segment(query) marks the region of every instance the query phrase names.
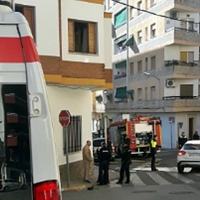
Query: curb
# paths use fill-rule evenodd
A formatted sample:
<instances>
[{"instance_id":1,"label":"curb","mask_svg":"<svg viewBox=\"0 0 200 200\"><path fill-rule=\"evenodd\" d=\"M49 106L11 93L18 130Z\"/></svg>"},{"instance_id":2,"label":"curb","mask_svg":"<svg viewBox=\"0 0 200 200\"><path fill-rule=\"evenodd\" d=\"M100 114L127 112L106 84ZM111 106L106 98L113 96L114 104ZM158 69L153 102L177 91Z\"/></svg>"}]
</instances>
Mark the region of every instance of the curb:
<instances>
[{"instance_id":1,"label":"curb","mask_svg":"<svg viewBox=\"0 0 200 200\"><path fill-rule=\"evenodd\" d=\"M87 188L87 186L85 185L79 185L81 186L68 187L62 188L62 190L60 191L64 192L73 191L77 191L86 190Z\"/></svg>"}]
</instances>

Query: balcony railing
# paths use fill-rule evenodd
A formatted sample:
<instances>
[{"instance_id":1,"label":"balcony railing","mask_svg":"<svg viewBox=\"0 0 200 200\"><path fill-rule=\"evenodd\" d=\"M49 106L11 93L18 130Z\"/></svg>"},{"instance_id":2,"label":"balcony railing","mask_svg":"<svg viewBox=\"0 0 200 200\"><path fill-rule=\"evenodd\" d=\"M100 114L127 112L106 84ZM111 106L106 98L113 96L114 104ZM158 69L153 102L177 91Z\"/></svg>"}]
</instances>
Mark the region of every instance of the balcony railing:
<instances>
[{"instance_id":1,"label":"balcony railing","mask_svg":"<svg viewBox=\"0 0 200 200\"><path fill-rule=\"evenodd\" d=\"M173 109L174 108L198 108L200 111L200 100L198 99L171 99L167 100L158 100L140 101L135 101L124 103L123 102L117 103L107 103L106 106L106 110L132 110L136 109L147 110L153 109L152 110L169 108Z\"/></svg>"},{"instance_id":2,"label":"balcony railing","mask_svg":"<svg viewBox=\"0 0 200 200\"><path fill-rule=\"evenodd\" d=\"M175 5L176 4L179 4L183 6L194 8L198 9L199 7L200 9L200 1L198 0L174 0Z\"/></svg>"},{"instance_id":3,"label":"balcony railing","mask_svg":"<svg viewBox=\"0 0 200 200\"><path fill-rule=\"evenodd\" d=\"M165 63L165 67L172 66L178 66L193 67L200 67L200 62L198 61L188 62L177 60L166 60Z\"/></svg>"}]
</instances>

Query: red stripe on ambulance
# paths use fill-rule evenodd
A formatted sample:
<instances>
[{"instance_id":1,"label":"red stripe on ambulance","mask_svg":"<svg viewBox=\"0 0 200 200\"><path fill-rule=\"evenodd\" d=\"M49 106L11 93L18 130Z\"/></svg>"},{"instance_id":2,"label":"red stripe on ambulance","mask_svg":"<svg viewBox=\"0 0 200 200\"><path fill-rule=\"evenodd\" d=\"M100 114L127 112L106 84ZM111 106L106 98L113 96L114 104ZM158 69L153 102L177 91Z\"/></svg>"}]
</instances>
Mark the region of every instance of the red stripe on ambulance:
<instances>
[{"instance_id":1,"label":"red stripe on ambulance","mask_svg":"<svg viewBox=\"0 0 200 200\"><path fill-rule=\"evenodd\" d=\"M36 49L35 44L32 38L33 37L27 36L25 37L19 38L1 37L0 38L0 63L23 63L24 61L23 50L21 44L21 40L23 45L26 62L37 62L39 61L39 57Z\"/></svg>"}]
</instances>

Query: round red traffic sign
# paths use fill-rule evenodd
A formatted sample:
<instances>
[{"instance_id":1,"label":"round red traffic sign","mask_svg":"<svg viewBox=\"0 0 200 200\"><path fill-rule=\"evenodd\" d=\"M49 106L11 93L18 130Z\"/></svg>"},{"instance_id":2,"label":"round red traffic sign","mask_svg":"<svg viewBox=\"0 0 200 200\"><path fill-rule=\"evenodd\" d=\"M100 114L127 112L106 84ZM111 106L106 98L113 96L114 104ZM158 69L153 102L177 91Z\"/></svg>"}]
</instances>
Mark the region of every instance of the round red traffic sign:
<instances>
[{"instance_id":1,"label":"round red traffic sign","mask_svg":"<svg viewBox=\"0 0 200 200\"><path fill-rule=\"evenodd\" d=\"M70 116L71 116L68 110L62 110L59 115L59 120L60 124L64 127L67 127L70 123Z\"/></svg>"}]
</instances>

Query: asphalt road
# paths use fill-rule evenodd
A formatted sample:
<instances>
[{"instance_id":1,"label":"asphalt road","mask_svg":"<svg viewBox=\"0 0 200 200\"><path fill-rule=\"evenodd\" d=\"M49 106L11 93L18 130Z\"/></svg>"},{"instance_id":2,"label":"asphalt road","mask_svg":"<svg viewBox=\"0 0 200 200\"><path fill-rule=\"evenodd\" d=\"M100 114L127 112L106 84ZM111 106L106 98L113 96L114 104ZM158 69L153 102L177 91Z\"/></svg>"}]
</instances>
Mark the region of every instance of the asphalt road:
<instances>
[{"instance_id":1,"label":"asphalt road","mask_svg":"<svg viewBox=\"0 0 200 200\"><path fill-rule=\"evenodd\" d=\"M86 200L91 199L100 200L104 199L117 200L123 200L121 199L131 200L135 199L140 200L167 200L171 199L176 200L189 200L187 199L195 200L199 198L200 186L199 184L190 185L184 184L186 185L180 185L176 184L178 185L149 186L145 187L135 187L127 186L115 188L101 188L95 189L91 191L73 192L65 193L63 195L63 200L69 200L67 199L74 200Z\"/></svg>"}]
</instances>

